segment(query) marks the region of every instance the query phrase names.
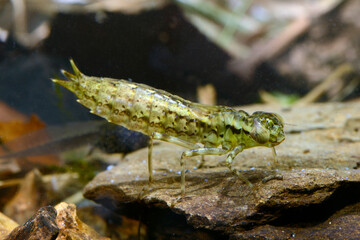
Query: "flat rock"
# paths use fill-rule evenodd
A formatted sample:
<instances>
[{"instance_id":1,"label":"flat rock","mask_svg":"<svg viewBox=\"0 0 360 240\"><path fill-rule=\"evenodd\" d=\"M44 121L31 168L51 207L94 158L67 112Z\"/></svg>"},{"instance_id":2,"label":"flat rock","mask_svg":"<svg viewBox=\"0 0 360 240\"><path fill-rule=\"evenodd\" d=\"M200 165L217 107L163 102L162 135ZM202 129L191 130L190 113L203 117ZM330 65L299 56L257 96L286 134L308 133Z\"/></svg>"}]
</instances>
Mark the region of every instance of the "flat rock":
<instances>
[{"instance_id":1,"label":"flat rock","mask_svg":"<svg viewBox=\"0 0 360 240\"><path fill-rule=\"evenodd\" d=\"M201 158L195 157L187 160L186 185L186 196L180 196L180 168L179 159L183 148L167 143L161 143L155 146L153 152L153 163L155 171L155 180L151 187L147 188L147 149L142 149L129 155L115 167L98 175L84 189L85 196L115 211L120 211L125 206L145 206L150 209L163 209L171 211L186 218L187 223L194 227L219 232L234 239L246 239L250 236L259 236L259 238L289 238L295 236L310 236L311 231L318 231L319 236L325 236L327 232L330 239L335 228L357 225L359 216L356 211L352 216L340 211L359 201L360 173L357 169L360 161L360 150L359 135L356 123L360 116L360 103L329 103L310 106L284 109L273 107L257 105L241 108L251 113L258 110L277 112L284 117L286 124L286 140L276 148L278 155L278 165L274 166L271 149L260 147L246 150L238 155L233 164L246 177L255 185L253 189L230 173L225 165L225 156L206 156L204 168L196 169ZM360 237L359 233L353 230L352 234ZM331 218L333 224L327 224Z\"/></svg>"}]
</instances>

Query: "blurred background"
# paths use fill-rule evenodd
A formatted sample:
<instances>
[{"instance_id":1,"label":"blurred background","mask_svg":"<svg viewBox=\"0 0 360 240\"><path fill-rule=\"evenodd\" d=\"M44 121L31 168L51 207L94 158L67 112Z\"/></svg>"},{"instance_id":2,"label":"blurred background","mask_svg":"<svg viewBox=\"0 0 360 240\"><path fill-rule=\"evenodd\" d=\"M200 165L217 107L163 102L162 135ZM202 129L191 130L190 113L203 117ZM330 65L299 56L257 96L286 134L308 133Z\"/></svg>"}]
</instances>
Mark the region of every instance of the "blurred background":
<instances>
[{"instance_id":1,"label":"blurred background","mask_svg":"<svg viewBox=\"0 0 360 240\"><path fill-rule=\"evenodd\" d=\"M198 101L204 86L212 87L215 94L209 103L213 103L233 106L265 101L268 95L291 102L303 96L324 81L341 66L347 64L346 73L355 73L358 67L357 55L359 49L357 11L359 7L356 1L327 0L321 1L298 0L290 1L232 0L226 1L176 0L92 1L88 0L78 1L17 0L11 1L1 0L0 5L0 95L3 102L27 115L34 113L47 123L61 123L68 120L89 119L90 113L78 104L74 104L72 93L58 89L48 79L52 77L62 77L59 70L63 68L69 70L68 58L72 58L83 72L90 75L129 79L163 89L193 101ZM350 99L359 95L359 89L351 76L350 87L343 89L350 83L343 80L332 81L318 98L322 101ZM203 95L210 94L212 90L206 90Z\"/></svg>"},{"instance_id":2,"label":"blurred background","mask_svg":"<svg viewBox=\"0 0 360 240\"><path fill-rule=\"evenodd\" d=\"M59 69L70 70L69 58L73 59L81 71L87 75L125 79L159 88L195 102L234 106L257 103L280 105L285 108L317 102L340 101L359 101L360 36L360 2L353 0L251 0L135 0L129 1L105 0L0 0L0 141L2 145L0 165L0 210L20 223L26 221L43 204L56 203L79 192L81 187L98 172L116 163L119 157L105 161L93 154L98 149L99 153L120 153L125 154L147 145L148 137L104 122L75 101L74 94L53 84L50 78L63 78ZM66 178L82 183L70 190L66 184L64 194L54 193L55 197L42 197L40 201L34 199L34 207L26 211L20 216L13 199L23 178L36 167L41 172L35 172L45 184L47 174L64 173ZM65 157L58 157L58 153L84 145L88 147L79 156L77 152ZM93 155L90 171L89 161L83 158Z\"/></svg>"}]
</instances>

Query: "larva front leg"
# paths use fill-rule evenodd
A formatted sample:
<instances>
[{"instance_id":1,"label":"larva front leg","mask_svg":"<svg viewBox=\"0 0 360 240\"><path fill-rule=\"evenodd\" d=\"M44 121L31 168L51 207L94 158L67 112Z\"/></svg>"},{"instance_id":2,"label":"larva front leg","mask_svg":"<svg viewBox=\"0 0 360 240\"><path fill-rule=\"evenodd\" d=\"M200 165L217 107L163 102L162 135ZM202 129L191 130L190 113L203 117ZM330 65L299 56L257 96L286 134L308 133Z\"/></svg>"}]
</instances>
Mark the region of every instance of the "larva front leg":
<instances>
[{"instance_id":1,"label":"larva front leg","mask_svg":"<svg viewBox=\"0 0 360 240\"><path fill-rule=\"evenodd\" d=\"M275 147L272 147L273 162L274 167L278 166L277 154L276 153Z\"/></svg>"},{"instance_id":2,"label":"larva front leg","mask_svg":"<svg viewBox=\"0 0 360 240\"><path fill-rule=\"evenodd\" d=\"M241 152L243 151L243 147L244 146L240 145L236 147L229 153L229 154L226 160L226 164L230 171L236 175L241 179L248 185L251 187L253 187L253 184L244 176L238 171L232 167L232 163L234 158Z\"/></svg>"}]
</instances>

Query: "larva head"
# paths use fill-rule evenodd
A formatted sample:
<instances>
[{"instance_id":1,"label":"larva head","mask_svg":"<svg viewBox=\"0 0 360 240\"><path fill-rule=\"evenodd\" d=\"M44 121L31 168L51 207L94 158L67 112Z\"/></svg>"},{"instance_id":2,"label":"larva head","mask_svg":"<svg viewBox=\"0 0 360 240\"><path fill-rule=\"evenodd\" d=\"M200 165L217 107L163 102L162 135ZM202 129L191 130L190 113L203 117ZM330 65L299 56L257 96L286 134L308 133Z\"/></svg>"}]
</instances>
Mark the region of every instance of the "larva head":
<instances>
[{"instance_id":1,"label":"larva head","mask_svg":"<svg viewBox=\"0 0 360 240\"><path fill-rule=\"evenodd\" d=\"M285 138L284 129L283 131L284 123L282 117L277 114L273 113L262 112L254 112L250 117L251 130L250 133L251 138L257 142L260 145L271 147L275 146L281 143Z\"/></svg>"}]
</instances>

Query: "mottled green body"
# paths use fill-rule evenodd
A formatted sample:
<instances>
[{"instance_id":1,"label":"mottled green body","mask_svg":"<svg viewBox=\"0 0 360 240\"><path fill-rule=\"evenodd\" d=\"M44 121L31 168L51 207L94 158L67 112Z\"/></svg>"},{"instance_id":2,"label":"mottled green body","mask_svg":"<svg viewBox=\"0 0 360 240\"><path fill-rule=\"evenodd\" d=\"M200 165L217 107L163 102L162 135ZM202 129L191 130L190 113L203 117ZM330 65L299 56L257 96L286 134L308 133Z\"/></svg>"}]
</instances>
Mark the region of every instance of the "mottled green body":
<instances>
[{"instance_id":1,"label":"mottled green body","mask_svg":"<svg viewBox=\"0 0 360 240\"><path fill-rule=\"evenodd\" d=\"M63 71L64 75L71 81L52 80L65 87L77 95L79 103L90 109L92 113L105 118L110 122L121 125L131 130L138 131L157 139L171 142L192 149L185 152L182 157L213 154L220 155L233 151L230 163L237 153L247 148L258 146L274 147L284 140L283 123L281 118L277 115L272 113L256 112L250 116L246 112L223 106L210 106L190 102L170 93L150 87L145 85L122 80L86 76L80 72L72 61L71 62L75 75ZM149 170L151 167L151 156L149 156ZM201 147L195 143L201 143L205 147Z\"/></svg>"}]
</instances>

